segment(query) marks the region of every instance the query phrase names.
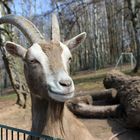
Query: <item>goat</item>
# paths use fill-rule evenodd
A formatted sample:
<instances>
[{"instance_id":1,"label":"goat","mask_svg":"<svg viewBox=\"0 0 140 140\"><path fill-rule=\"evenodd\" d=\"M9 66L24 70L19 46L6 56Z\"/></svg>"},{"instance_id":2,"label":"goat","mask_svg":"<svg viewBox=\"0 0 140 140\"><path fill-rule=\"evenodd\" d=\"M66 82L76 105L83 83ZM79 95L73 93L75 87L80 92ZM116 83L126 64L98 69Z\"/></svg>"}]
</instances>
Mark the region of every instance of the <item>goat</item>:
<instances>
[{"instance_id":1,"label":"goat","mask_svg":"<svg viewBox=\"0 0 140 140\"><path fill-rule=\"evenodd\" d=\"M42 134L49 135L54 137L58 137L67 140L94 140L94 139L82 122L81 122L68 110L65 104L65 100L66 101L74 96L74 90L75 90L73 81L69 74L69 66L72 56L70 49L73 49L80 45L84 40L87 34L84 32L69 40L63 43L60 40L60 34L58 22L57 18L54 13L52 16L52 41L47 42L33 23L26 19L20 16L10 15L5 16L0 19L0 24L9 23L14 25L21 30L30 43L32 45L27 49L20 45L13 42L7 41L5 45L6 50L12 55L20 57L24 62L24 72L27 83L30 90L31 97L32 113L32 126L31 131L33 131ZM28 140L31 138L29 136ZM38 139L33 140L39 140Z\"/></svg>"}]
</instances>

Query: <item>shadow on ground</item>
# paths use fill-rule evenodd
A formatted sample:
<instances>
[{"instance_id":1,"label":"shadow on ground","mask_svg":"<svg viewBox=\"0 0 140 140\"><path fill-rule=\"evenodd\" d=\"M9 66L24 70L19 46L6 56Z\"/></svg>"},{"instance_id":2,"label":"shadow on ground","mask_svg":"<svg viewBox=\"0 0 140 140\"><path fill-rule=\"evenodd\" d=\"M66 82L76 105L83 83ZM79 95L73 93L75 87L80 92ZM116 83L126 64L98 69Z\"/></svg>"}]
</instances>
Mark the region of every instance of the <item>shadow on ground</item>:
<instances>
[{"instance_id":1,"label":"shadow on ground","mask_svg":"<svg viewBox=\"0 0 140 140\"><path fill-rule=\"evenodd\" d=\"M140 130L136 130L128 129L125 127L125 124L123 120L115 119L108 119L108 123L111 128L111 130L114 135L113 137L112 135L112 139L110 137L110 140L136 140L140 140Z\"/></svg>"},{"instance_id":2,"label":"shadow on ground","mask_svg":"<svg viewBox=\"0 0 140 140\"><path fill-rule=\"evenodd\" d=\"M107 119L81 119L82 121L86 126L90 132L93 136L94 138L98 138L100 140L140 140L140 130L130 130L125 128L124 125L123 120L109 118Z\"/></svg>"}]
</instances>

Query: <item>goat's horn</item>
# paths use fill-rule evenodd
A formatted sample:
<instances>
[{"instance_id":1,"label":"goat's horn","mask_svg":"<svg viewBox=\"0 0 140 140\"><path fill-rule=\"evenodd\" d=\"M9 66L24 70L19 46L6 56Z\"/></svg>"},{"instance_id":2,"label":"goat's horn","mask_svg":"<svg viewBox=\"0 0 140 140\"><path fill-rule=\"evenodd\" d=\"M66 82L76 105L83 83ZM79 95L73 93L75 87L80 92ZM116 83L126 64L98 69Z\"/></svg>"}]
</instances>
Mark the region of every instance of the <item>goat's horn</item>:
<instances>
[{"instance_id":1,"label":"goat's horn","mask_svg":"<svg viewBox=\"0 0 140 140\"><path fill-rule=\"evenodd\" d=\"M34 43L44 43L46 42L44 38L34 24L30 21L21 16L11 15L7 15L5 16L0 18L0 24L6 23L11 24L15 26L22 31L22 32L31 44L32 45Z\"/></svg>"},{"instance_id":2,"label":"goat's horn","mask_svg":"<svg viewBox=\"0 0 140 140\"><path fill-rule=\"evenodd\" d=\"M60 32L58 20L56 14L53 13L52 16L52 40L55 41L60 41Z\"/></svg>"}]
</instances>

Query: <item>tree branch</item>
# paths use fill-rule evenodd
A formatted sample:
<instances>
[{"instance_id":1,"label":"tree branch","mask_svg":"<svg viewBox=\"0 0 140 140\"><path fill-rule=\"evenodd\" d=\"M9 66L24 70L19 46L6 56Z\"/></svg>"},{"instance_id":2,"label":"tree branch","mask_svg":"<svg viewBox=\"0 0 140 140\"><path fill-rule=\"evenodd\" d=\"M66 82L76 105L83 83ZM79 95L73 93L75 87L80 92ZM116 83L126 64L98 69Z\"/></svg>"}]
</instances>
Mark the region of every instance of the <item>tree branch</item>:
<instances>
[{"instance_id":1,"label":"tree branch","mask_svg":"<svg viewBox=\"0 0 140 140\"><path fill-rule=\"evenodd\" d=\"M121 108L120 110L121 106L119 105L103 106L96 106L88 105L83 103L80 103L76 104L69 104L67 105L70 110L76 115L77 115L81 117L91 117L98 118L113 117L119 117L121 114Z\"/></svg>"},{"instance_id":2,"label":"tree branch","mask_svg":"<svg viewBox=\"0 0 140 140\"><path fill-rule=\"evenodd\" d=\"M101 99L99 100L104 99L116 98L117 92L115 89L106 89L104 90L98 91L94 90L86 91L81 91L76 94L74 98L77 97L90 95L91 96L95 99L93 100L96 100Z\"/></svg>"}]
</instances>

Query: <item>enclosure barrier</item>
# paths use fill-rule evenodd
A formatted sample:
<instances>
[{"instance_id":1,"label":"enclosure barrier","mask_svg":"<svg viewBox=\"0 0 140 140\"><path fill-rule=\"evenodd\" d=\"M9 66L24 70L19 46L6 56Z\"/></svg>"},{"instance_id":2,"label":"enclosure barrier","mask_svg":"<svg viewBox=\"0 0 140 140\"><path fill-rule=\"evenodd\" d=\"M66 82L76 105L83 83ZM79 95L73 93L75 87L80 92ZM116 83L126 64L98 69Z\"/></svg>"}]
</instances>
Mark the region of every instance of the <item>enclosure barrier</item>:
<instances>
[{"instance_id":1,"label":"enclosure barrier","mask_svg":"<svg viewBox=\"0 0 140 140\"><path fill-rule=\"evenodd\" d=\"M27 140L27 137L30 136L31 138L31 140L34 140L36 138L43 140L62 140L62 139L50 137L51 136L41 135L40 134L33 132L29 131L16 128L15 128L8 126L0 124L0 140Z\"/></svg>"}]
</instances>

